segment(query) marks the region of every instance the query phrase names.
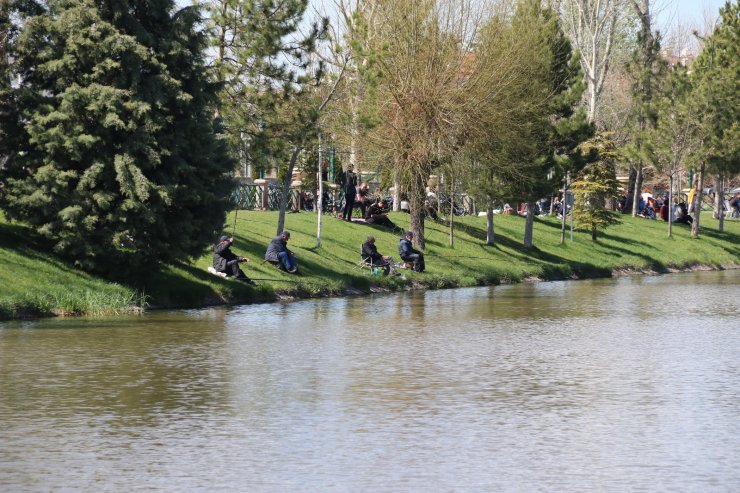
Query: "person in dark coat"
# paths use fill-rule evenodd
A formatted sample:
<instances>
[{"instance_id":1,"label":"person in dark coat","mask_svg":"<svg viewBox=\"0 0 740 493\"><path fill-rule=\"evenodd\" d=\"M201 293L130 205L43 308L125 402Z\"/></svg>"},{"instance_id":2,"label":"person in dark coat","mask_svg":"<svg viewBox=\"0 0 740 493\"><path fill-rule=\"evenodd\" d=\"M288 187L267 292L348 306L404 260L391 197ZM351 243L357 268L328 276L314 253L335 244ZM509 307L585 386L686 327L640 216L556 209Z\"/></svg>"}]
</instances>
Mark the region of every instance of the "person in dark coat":
<instances>
[{"instance_id":1,"label":"person in dark coat","mask_svg":"<svg viewBox=\"0 0 740 493\"><path fill-rule=\"evenodd\" d=\"M250 259L235 254L229 249L233 242L233 238L224 235L219 238L219 242L213 246L214 253L213 258L213 267L217 272L226 274L228 276L232 276L236 279L252 285L256 284L239 268L239 262L250 262Z\"/></svg>"},{"instance_id":2,"label":"person in dark coat","mask_svg":"<svg viewBox=\"0 0 740 493\"><path fill-rule=\"evenodd\" d=\"M391 268L392 258L389 256L383 256L379 253L375 244L375 238L371 235L369 235L366 242L363 243L361 249L361 256L364 261L375 267L383 267L383 275L388 275Z\"/></svg>"},{"instance_id":3,"label":"person in dark coat","mask_svg":"<svg viewBox=\"0 0 740 493\"><path fill-rule=\"evenodd\" d=\"M290 238L290 232L284 230L281 234L273 239L268 246L265 256L265 260L275 264L280 268L290 273L296 273L298 272L294 253L287 248L287 243Z\"/></svg>"},{"instance_id":4,"label":"person in dark coat","mask_svg":"<svg viewBox=\"0 0 740 493\"><path fill-rule=\"evenodd\" d=\"M373 224L395 228L395 224L388 218L387 214L388 210L385 201L382 199L376 203L370 205L367 209L365 220L367 224Z\"/></svg>"},{"instance_id":5,"label":"person in dark coat","mask_svg":"<svg viewBox=\"0 0 740 493\"><path fill-rule=\"evenodd\" d=\"M677 216L674 220L674 224L675 223L693 224L693 218L688 212L687 205L683 202L678 203L678 212Z\"/></svg>"},{"instance_id":6,"label":"person in dark coat","mask_svg":"<svg viewBox=\"0 0 740 493\"><path fill-rule=\"evenodd\" d=\"M413 236L413 232L409 231L405 233L404 237L400 239L398 248L399 252L399 255L403 261L413 263L413 269L417 272L423 272L425 269L424 255L421 251L414 249L412 244Z\"/></svg>"},{"instance_id":7,"label":"person in dark coat","mask_svg":"<svg viewBox=\"0 0 740 493\"><path fill-rule=\"evenodd\" d=\"M357 178L351 169L343 173L342 183L345 196L345 203L343 211L343 219L347 221L351 221L352 212L354 207L356 192Z\"/></svg>"}]
</instances>

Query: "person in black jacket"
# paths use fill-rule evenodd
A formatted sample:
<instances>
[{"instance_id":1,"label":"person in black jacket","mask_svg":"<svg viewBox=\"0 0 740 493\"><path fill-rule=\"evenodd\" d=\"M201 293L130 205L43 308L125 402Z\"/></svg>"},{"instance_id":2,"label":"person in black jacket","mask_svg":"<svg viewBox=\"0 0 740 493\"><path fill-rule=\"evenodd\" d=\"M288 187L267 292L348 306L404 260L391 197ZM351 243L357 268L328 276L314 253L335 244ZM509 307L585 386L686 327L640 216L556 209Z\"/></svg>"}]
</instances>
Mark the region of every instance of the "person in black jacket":
<instances>
[{"instance_id":1,"label":"person in black jacket","mask_svg":"<svg viewBox=\"0 0 740 493\"><path fill-rule=\"evenodd\" d=\"M388 218L387 214L388 210L385 201L382 199L376 203L372 204L367 208L367 212L365 216L365 220L367 224L373 224L395 228L395 224Z\"/></svg>"},{"instance_id":2,"label":"person in black jacket","mask_svg":"<svg viewBox=\"0 0 740 493\"><path fill-rule=\"evenodd\" d=\"M265 256L265 260L277 265L280 268L290 273L296 273L298 272L294 253L287 248L287 243L290 238L290 231L283 231L281 234L273 239L268 246Z\"/></svg>"},{"instance_id":3,"label":"person in black jacket","mask_svg":"<svg viewBox=\"0 0 740 493\"><path fill-rule=\"evenodd\" d=\"M345 198L345 203L343 211L343 219L347 221L351 221L352 212L354 207L355 199L357 191L356 188L357 182L357 178L351 169L343 173L342 182Z\"/></svg>"},{"instance_id":4,"label":"person in black jacket","mask_svg":"<svg viewBox=\"0 0 740 493\"><path fill-rule=\"evenodd\" d=\"M417 272L423 272L425 269L424 255L421 251L414 249L412 245L413 235L411 231L405 233L404 237L400 239L398 248L399 250L399 255L403 261L413 263L413 269Z\"/></svg>"},{"instance_id":5,"label":"person in black jacket","mask_svg":"<svg viewBox=\"0 0 740 493\"><path fill-rule=\"evenodd\" d=\"M224 235L220 237L219 242L213 246L214 253L213 258L213 267L217 272L226 274L228 276L232 276L236 279L252 285L256 284L239 268L239 262L250 262L248 258L236 255L229 249L233 242L233 238Z\"/></svg>"},{"instance_id":6,"label":"person in black jacket","mask_svg":"<svg viewBox=\"0 0 740 493\"><path fill-rule=\"evenodd\" d=\"M375 244L375 236L369 235L366 242L363 243L361 249L361 256L364 261L374 267L382 267L384 275L388 275L391 269L392 259L390 256L383 256L379 253Z\"/></svg>"}]
</instances>

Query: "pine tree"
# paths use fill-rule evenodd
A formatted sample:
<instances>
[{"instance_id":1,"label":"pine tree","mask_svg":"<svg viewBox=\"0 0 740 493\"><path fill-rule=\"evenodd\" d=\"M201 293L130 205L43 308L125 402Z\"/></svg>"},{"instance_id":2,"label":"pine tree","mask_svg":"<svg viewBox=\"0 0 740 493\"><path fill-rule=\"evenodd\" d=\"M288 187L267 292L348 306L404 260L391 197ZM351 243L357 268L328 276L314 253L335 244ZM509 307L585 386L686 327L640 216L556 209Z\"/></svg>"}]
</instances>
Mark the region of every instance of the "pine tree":
<instances>
[{"instance_id":1,"label":"pine tree","mask_svg":"<svg viewBox=\"0 0 740 493\"><path fill-rule=\"evenodd\" d=\"M594 151L598 156L597 160L586 165L582 171L579 178L572 185L575 200L573 212L575 221L580 225L587 227L590 231L592 241L597 241L598 231L621 222L618 213L606 207L607 202L617 199L618 185L614 160L616 144L606 134L600 133L583 145L584 151L589 154Z\"/></svg>"},{"instance_id":2,"label":"pine tree","mask_svg":"<svg viewBox=\"0 0 740 493\"><path fill-rule=\"evenodd\" d=\"M13 73L21 80L15 92L22 130L11 140L16 157L7 163L2 203L9 217L29 223L52 242L54 251L73 259L78 266L100 272L118 272L121 276L201 254L211 240L214 227L223 224L231 163L216 135L216 123L213 118L215 88L208 82L203 58L205 38L195 29L200 19L198 9L190 7L175 11L172 0L132 0L124 3L99 0L47 0L45 12L24 18L24 29L17 43Z\"/></svg>"},{"instance_id":3,"label":"pine tree","mask_svg":"<svg viewBox=\"0 0 740 493\"><path fill-rule=\"evenodd\" d=\"M313 132L318 115L319 99L313 88L322 75L321 63L312 65L312 56L326 29L327 20L309 25L305 22L308 0L210 0L207 2L211 24L211 44L216 50L216 69L222 86L219 111L223 117L233 150L249 142L249 152L245 154L252 164L264 169L275 163L290 163L282 169L283 187L278 224L278 233L283 229L286 204L295 161L309 134ZM301 32L306 26L308 31L305 35Z\"/></svg>"},{"instance_id":4,"label":"pine tree","mask_svg":"<svg viewBox=\"0 0 740 493\"><path fill-rule=\"evenodd\" d=\"M546 104L535 108L530 116L531 122L528 133L530 144L522 150L517 166L524 171L526 177L517 184L518 192L525 197L528 207L527 219L525 223L524 246L529 249L532 245L533 219L533 201L551 191L559 180L568 173L576 173L586 163L578 146L592 135L594 130L579 102L585 88L583 83L578 56L573 53L570 43L561 28L556 13L551 9L542 7L538 0L523 0L518 6L513 21L513 27L518 36L525 37L535 33L530 56L540 60L540 69L532 74L531 82L546 98Z\"/></svg>"},{"instance_id":5,"label":"pine tree","mask_svg":"<svg viewBox=\"0 0 740 493\"><path fill-rule=\"evenodd\" d=\"M696 87L692 100L696 111L702 114L699 136L702 144L697 150L695 158L700 164L700 172L705 168L721 177L731 177L740 173L740 2L727 1L720 11L720 23L712 35L705 41L703 49L693 66L692 80ZM697 237L699 228L699 211L701 204L701 187L697 191L695 219L692 225L692 237ZM722 189L718 187L718 194L721 198Z\"/></svg>"},{"instance_id":6,"label":"pine tree","mask_svg":"<svg viewBox=\"0 0 740 493\"><path fill-rule=\"evenodd\" d=\"M641 158L660 174L668 178L669 184L668 205L670 210L673 199L674 180L681 169L685 167L689 154L696 146L697 128L700 116L690 102L692 90L686 67L678 65L656 78L655 92L653 105L656 113L655 125L650 127L643 133ZM668 236L672 236L672 219L669 212Z\"/></svg>"}]
</instances>

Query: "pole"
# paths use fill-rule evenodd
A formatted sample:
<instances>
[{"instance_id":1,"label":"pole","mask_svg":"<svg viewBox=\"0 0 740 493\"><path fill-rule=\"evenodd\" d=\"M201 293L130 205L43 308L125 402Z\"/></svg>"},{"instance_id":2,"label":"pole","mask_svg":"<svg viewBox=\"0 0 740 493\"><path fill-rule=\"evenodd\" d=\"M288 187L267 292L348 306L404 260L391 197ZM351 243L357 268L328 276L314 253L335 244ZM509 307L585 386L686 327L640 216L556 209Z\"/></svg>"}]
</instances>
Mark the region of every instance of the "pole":
<instances>
[{"instance_id":1,"label":"pole","mask_svg":"<svg viewBox=\"0 0 740 493\"><path fill-rule=\"evenodd\" d=\"M318 196L316 202L316 207L318 215L317 220L317 233L316 248L321 247L321 234L323 210L323 190L322 169L323 165L322 156L321 135L319 132L318 137L318 168L317 172L318 188Z\"/></svg>"}]
</instances>

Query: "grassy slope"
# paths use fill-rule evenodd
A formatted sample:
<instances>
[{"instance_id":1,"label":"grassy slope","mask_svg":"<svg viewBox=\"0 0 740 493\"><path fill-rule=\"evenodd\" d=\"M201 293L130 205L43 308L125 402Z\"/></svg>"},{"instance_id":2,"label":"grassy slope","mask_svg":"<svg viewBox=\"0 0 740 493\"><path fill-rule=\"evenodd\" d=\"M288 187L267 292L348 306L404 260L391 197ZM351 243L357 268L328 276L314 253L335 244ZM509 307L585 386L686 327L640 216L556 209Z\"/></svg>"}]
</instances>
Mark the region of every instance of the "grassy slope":
<instances>
[{"instance_id":1,"label":"grassy slope","mask_svg":"<svg viewBox=\"0 0 740 493\"><path fill-rule=\"evenodd\" d=\"M699 240L691 240L689 228L683 225L674 225L672 238L668 238L666 223L623 216L624 224L608 229L595 244L587 232L576 231L574 240L559 246L559 224L555 218L542 218L535 221L534 250L528 251L520 248L525 220L515 216L495 216L496 246L485 246L485 217L456 218L455 248L448 248L448 225L427 221L427 273L419 274L403 271L405 276L372 279L366 270L356 269L360 246L368 234L376 236L379 252L397 257L398 232L357 223L349 224L324 215L321 248L316 249L316 215L308 213L288 214L285 227L293 233L290 246L297 254L302 276L290 276L261 261L266 245L275 234L278 213L238 211L233 251L251 257L254 262L242 265L250 277L260 280L258 289L210 275L205 270L212 260L209 252L193 263L170 267L148 280L145 286L122 287L82 274L50 255L28 247L22 239L28 235L22 227L0 223L0 318L17 316L24 311L40 311L44 315L59 307L62 311L93 313L109 305L116 311L136 300L136 293L144 292L153 306L197 306L224 301L237 302L270 301L281 295L302 296L342 294L349 288L367 292L372 285L394 289L414 284L433 288L519 281L528 277L551 278L607 276L615 269L664 270L702 265L720 268L740 265L740 221L725 221L725 232L719 235L716 222L707 215L702 217L703 229ZM399 227L407 227L408 217L399 212L390 216ZM233 232L234 214L227 220L227 235Z\"/></svg>"},{"instance_id":2,"label":"grassy slope","mask_svg":"<svg viewBox=\"0 0 740 493\"><path fill-rule=\"evenodd\" d=\"M135 290L99 279L79 271L32 244L28 230L20 226L7 224L0 215L0 319L21 317L27 315L43 315L81 313L93 314L122 312L137 302Z\"/></svg>"}]
</instances>

